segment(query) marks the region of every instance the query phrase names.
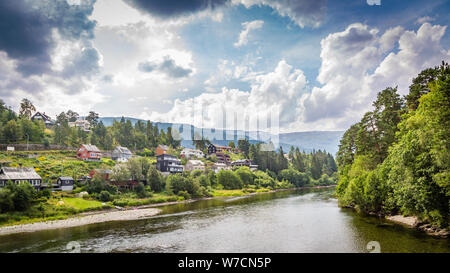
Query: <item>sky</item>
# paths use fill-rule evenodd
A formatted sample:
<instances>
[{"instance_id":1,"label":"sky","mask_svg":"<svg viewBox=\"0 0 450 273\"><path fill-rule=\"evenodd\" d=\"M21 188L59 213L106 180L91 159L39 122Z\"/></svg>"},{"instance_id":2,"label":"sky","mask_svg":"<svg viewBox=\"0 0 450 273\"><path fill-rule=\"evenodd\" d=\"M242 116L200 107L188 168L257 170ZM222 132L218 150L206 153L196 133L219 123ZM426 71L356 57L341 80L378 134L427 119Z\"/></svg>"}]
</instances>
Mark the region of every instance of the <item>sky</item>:
<instances>
[{"instance_id":1,"label":"sky","mask_svg":"<svg viewBox=\"0 0 450 273\"><path fill-rule=\"evenodd\" d=\"M93 110L103 116L125 116L157 121L193 124L200 127L245 129L257 119L276 116L280 132L323 130L344 130L359 120L365 112L370 110L377 93L387 87L397 87L400 94L405 95L413 77L426 68L435 66L450 59L450 37L448 33L450 6L448 1L347 0L337 1L313 0L192 0L188 1L160 0L48 0L44 1L24 0L0 0L0 98L17 111L22 98L29 98L37 109L53 117L70 109L84 116Z\"/></svg>"}]
</instances>

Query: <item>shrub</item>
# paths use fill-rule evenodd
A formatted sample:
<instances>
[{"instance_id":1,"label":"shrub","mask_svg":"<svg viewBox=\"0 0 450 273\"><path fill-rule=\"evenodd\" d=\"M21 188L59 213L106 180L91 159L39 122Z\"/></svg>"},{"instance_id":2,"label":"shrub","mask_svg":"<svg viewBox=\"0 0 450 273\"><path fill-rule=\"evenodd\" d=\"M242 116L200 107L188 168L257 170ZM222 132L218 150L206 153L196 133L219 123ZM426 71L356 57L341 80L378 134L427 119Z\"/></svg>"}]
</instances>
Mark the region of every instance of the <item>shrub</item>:
<instances>
[{"instance_id":1,"label":"shrub","mask_svg":"<svg viewBox=\"0 0 450 273\"><path fill-rule=\"evenodd\" d=\"M187 200L191 198L190 194L186 191L179 191L177 195L181 196L185 199L183 200Z\"/></svg>"},{"instance_id":2,"label":"shrub","mask_svg":"<svg viewBox=\"0 0 450 273\"><path fill-rule=\"evenodd\" d=\"M223 185L224 189L241 189L243 185L242 181L239 176L232 171L230 170L220 170L217 175L217 180L219 184Z\"/></svg>"},{"instance_id":3,"label":"shrub","mask_svg":"<svg viewBox=\"0 0 450 273\"><path fill-rule=\"evenodd\" d=\"M111 196L109 192L107 191L102 191L99 196L99 200L103 202L106 202L111 201Z\"/></svg>"},{"instance_id":4,"label":"shrub","mask_svg":"<svg viewBox=\"0 0 450 273\"><path fill-rule=\"evenodd\" d=\"M135 190L137 195L139 198L143 198L147 197L147 192L143 183L141 181L136 188Z\"/></svg>"}]
</instances>

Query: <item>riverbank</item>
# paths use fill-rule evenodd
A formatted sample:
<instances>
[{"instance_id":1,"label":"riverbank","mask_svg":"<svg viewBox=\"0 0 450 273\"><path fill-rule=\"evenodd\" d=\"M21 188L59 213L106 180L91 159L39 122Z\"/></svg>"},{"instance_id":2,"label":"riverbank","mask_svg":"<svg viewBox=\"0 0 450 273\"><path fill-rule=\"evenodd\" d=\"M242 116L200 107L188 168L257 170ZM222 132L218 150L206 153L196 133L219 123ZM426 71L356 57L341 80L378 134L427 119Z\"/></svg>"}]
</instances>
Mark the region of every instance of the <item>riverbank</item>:
<instances>
[{"instance_id":1,"label":"riverbank","mask_svg":"<svg viewBox=\"0 0 450 273\"><path fill-rule=\"evenodd\" d=\"M441 238L445 239L450 237L450 232L448 229L442 228L437 227L425 222L421 222L419 218L415 216L391 215L386 215L378 213L372 212L366 212L367 215L385 219L396 224L402 225L411 228L424 232L428 235L435 237ZM342 208L346 208L356 210L353 206L342 206Z\"/></svg>"},{"instance_id":2,"label":"riverbank","mask_svg":"<svg viewBox=\"0 0 450 273\"><path fill-rule=\"evenodd\" d=\"M98 223L116 221L121 221L136 220L153 216L161 212L156 207L185 203L189 203L204 200L227 197L225 196L216 196L212 197L205 197L201 198L151 204L125 208L116 207L115 209L101 210L81 213L67 219L38 222L24 224L12 225L0 227L0 236L5 235L54 229L74 227ZM307 189L315 189L335 187L337 185L330 185L328 186L298 187L296 188L282 189L278 189L262 192L253 192L240 196L249 196L257 194L271 193L281 191L285 191Z\"/></svg>"},{"instance_id":3,"label":"riverbank","mask_svg":"<svg viewBox=\"0 0 450 273\"><path fill-rule=\"evenodd\" d=\"M76 217L66 219L43 222L38 222L27 224L0 227L0 235L5 235L17 233L33 232L38 231L74 227L104 222L136 220L150 217L158 214L161 210L154 208L144 208L140 209L136 209L124 210L93 212L82 215L81 214Z\"/></svg>"},{"instance_id":4,"label":"riverbank","mask_svg":"<svg viewBox=\"0 0 450 273\"><path fill-rule=\"evenodd\" d=\"M417 229L424 232L429 235L442 238L447 238L450 236L450 232L449 230L440 228L427 223L423 223L415 216L409 216L396 215L392 216L386 216L385 218L390 221L400 224L408 226L408 227Z\"/></svg>"}]
</instances>

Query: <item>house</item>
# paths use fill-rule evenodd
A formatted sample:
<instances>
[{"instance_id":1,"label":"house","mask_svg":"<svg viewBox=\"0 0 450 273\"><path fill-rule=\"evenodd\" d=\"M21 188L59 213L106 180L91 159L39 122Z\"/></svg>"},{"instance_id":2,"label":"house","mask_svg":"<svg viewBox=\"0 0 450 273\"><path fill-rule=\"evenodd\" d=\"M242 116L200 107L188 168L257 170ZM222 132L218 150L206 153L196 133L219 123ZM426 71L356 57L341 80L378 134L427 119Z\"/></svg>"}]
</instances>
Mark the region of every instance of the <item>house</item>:
<instances>
[{"instance_id":1,"label":"house","mask_svg":"<svg viewBox=\"0 0 450 273\"><path fill-rule=\"evenodd\" d=\"M229 165L230 161L230 155L227 154L222 152L217 152L215 153L217 160L218 163L223 163L227 165Z\"/></svg>"},{"instance_id":2,"label":"house","mask_svg":"<svg viewBox=\"0 0 450 273\"><path fill-rule=\"evenodd\" d=\"M250 168L250 170L255 171L258 169L258 165L254 165L250 159L241 159L239 160L238 160L231 162L231 166L234 167L246 166Z\"/></svg>"},{"instance_id":3,"label":"house","mask_svg":"<svg viewBox=\"0 0 450 273\"><path fill-rule=\"evenodd\" d=\"M250 167L251 163L251 160L247 159L241 159L239 160L238 160L231 162L231 166L235 167L235 166L239 167L241 166L245 166Z\"/></svg>"},{"instance_id":4,"label":"house","mask_svg":"<svg viewBox=\"0 0 450 273\"><path fill-rule=\"evenodd\" d=\"M134 188L138 186L139 182L138 181L130 180L128 181L111 181L109 182L110 184L115 186L119 189L133 190Z\"/></svg>"},{"instance_id":5,"label":"house","mask_svg":"<svg viewBox=\"0 0 450 273\"><path fill-rule=\"evenodd\" d=\"M102 155L100 151L95 145L84 144L82 145L81 145L76 154L77 154L77 158L81 160L98 161L101 159Z\"/></svg>"},{"instance_id":6,"label":"house","mask_svg":"<svg viewBox=\"0 0 450 273\"><path fill-rule=\"evenodd\" d=\"M160 144L155 150L155 154L156 156L164 154L167 154L169 149L170 148L166 145L162 145Z\"/></svg>"},{"instance_id":7,"label":"house","mask_svg":"<svg viewBox=\"0 0 450 273\"><path fill-rule=\"evenodd\" d=\"M28 183L32 186L38 191L42 182L42 178L38 175L33 167L2 167L0 170L0 187L6 186L7 182L10 181L17 184Z\"/></svg>"},{"instance_id":8,"label":"house","mask_svg":"<svg viewBox=\"0 0 450 273\"><path fill-rule=\"evenodd\" d=\"M163 172L176 173L182 173L183 171L183 166L181 165L181 161L174 156L172 155L166 154L162 154L157 156L156 155L157 160L156 167L159 171Z\"/></svg>"},{"instance_id":9,"label":"house","mask_svg":"<svg viewBox=\"0 0 450 273\"><path fill-rule=\"evenodd\" d=\"M205 169L205 165L202 161L198 160L190 160L186 163L185 168L185 170L189 171L196 170L200 170L204 171Z\"/></svg>"},{"instance_id":10,"label":"house","mask_svg":"<svg viewBox=\"0 0 450 273\"><path fill-rule=\"evenodd\" d=\"M57 187L55 188L54 186L54 190L68 191L72 191L73 190L74 180L72 177L59 177L55 186Z\"/></svg>"},{"instance_id":11,"label":"house","mask_svg":"<svg viewBox=\"0 0 450 273\"><path fill-rule=\"evenodd\" d=\"M128 148L120 146L117 146L113 151L111 155L111 159L120 162L126 162L132 157L132 153L131 152Z\"/></svg>"},{"instance_id":12,"label":"house","mask_svg":"<svg viewBox=\"0 0 450 273\"><path fill-rule=\"evenodd\" d=\"M213 154L219 152L225 152L223 151L232 152L233 150L233 148L226 146L224 146L211 144L208 147L208 154Z\"/></svg>"},{"instance_id":13,"label":"house","mask_svg":"<svg viewBox=\"0 0 450 273\"><path fill-rule=\"evenodd\" d=\"M31 120L33 121L38 120L42 120L47 128L49 128L54 125L55 122L47 115L46 115L44 111L44 113L36 112L32 117L31 115Z\"/></svg>"},{"instance_id":14,"label":"house","mask_svg":"<svg viewBox=\"0 0 450 273\"><path fill-rule=\"evenodd\" d=\"M194 157L201 158L205 156L201 150L186 148L184 149L183 149L180 155L183 158L190 158Z\"/></svg>"},{"instance_id":15,"label":"house","mask_svg":"<svg viewBox=\"0 0 450 273\"><path fill-rule=\"evenodd\" d=\"M94 169L92 170L91 170L89 175L91 178L91 179L97 174L105 180L108 181L110 178L111 173L112 175L112 171L107 169Z\"/></svg>"},{"instance_id":16,"label":"house","mask_svg":"<svg viewBox=\"0 0 450 273\"><path fill-rule=\"evenodd\" d=\"M78 119L74 122L68 122L69 127L74 127L79 128L86 132L90 132L90 128L91 126L90 122L84 119Z\"/></svg>"},{"instance_id":17,"label":"house","mask_svg":"<svg viewBox=\"0 0 450 273\"><path fill-rule=\"evenodd\" d=\"M230 168L229 166L223 163L214 163L211 168L215 173L217 173L221 170L229 170Z\"/></svg>"}]
</instances>

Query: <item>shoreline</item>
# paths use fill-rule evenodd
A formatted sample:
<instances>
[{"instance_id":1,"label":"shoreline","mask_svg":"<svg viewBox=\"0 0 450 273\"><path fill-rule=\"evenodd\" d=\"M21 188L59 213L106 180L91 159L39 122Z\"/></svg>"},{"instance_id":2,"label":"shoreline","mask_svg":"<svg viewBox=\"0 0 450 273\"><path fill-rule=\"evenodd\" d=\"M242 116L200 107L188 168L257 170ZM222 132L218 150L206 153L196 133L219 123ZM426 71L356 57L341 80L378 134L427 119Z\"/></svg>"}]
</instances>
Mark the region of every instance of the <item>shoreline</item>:
<instances>
[{"instance_id":1,"label":"shoreline","mask_svg":"<svg viewBox=\"0 0 450 273\"><path fill-rule=\"evenodd\" d=\"M142 209L133 209L125 210L107 211L103 210L96 213L92 213L83 215L79 214L78 215L67 219L38 222L0 227L0 236L21 233L26 233L38 231L75 227L106 222L121 221L135 220L148 218L157 215L161 210L153 208Z\"/></svg>"},{"instance_id":2,"label":"shoreline","mask_svg":"<svg viewBox=\"0 0 450 273\"><path fill-rule=\"evenodd\" d=\"M408 228L415 229L418 231L423 232L427 235L438 238L445 239L450 238L450 231L447 229L438 227L428 223L420 221L418 217L416 216L391 215L384 215L379 213L371 212L361 212L368 216L372 216L384 219L395 224L404 226ZM350 206L339 206L342 208L351 209L357 211L354 207Z\"/></svg>"},{"instance_id":3,"label":"shoreline","mask_svg":"<svg viewBox=\"0 0 450 273\"><path fill-rule=\"evenodd\" d=\"M116 221L128 221L148 218L158 214L162 211L156 207L160 207L175 204L190 203L203 200L215 199L234 196L215 196L211 197L207 197L177 201L167 202L124 208L118 208L80 213L66 219L58 220L44 221L25 224L12 225L8 226L0 227L0 236L14 234L56 229L76 227L79 226ZM254 192L239 196L250 196L258 194L272 193L274 192L307 189L315 189L335 187L337 185L330 185L326 186L300 187L285 189L276 189L264 192Z\"/></svg>"},{"instance_id":4,"label":"shoreline","mask_svg":"<svg viewBox=\"0 0 450 273\"><path fill-rule=\"evenodd\" d=\"M392 222L399 224L404 225L410 228L413 228L426 233L428 235L436 237L444 238L444 239L449 237L450 233L447 229L442 229L438 227L432 225L428 223L424 223L419 220L417 216L410 216L395 215L391 216L386 216L385 219Z\"/></svg>"}]
</instances>

